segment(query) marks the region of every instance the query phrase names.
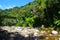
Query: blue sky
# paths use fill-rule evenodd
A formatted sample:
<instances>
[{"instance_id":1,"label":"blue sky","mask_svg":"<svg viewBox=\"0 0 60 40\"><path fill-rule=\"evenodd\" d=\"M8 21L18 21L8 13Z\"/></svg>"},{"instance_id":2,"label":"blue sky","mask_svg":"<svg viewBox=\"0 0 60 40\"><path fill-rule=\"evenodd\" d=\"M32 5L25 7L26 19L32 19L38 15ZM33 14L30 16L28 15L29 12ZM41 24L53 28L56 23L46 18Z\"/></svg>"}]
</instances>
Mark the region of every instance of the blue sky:
<instances>
[{"instance_id":1,"label":"blue sky","mask_svg":"<svg viewBox=\"0 0 60 40\"><path fill-rule=\"evenodd\" d=\"M34 1L32 0L0 0L0 9L7 9L12 8L16 6L20 7L21 6L26 5L28 3Z\"/></svg>"}]
</instances>

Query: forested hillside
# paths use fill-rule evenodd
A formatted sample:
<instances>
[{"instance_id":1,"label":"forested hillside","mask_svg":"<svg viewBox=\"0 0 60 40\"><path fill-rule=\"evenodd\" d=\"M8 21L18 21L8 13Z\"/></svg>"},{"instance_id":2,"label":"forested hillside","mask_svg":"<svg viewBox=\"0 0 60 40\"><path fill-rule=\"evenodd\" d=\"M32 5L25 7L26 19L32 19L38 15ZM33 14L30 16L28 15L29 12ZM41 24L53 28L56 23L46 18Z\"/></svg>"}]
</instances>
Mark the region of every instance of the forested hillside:
<instances>
[{"instance_id":1,"label":"forested hillside","mask_svg":"<svg viewBox=\"0 0 60 40\"><path fill-rule=\"evenodd\" d=\"M55 27L55 25L58 29L60 26L60 0L33 0L35 1L31 2L26 5L19 7L9 8L11 9L6 9L4 10L0 9L0 26L23 26L26 27L24 26L35 27L41 27L39 26L44 25L46 27Z\"/></svg>"}]
</instances>

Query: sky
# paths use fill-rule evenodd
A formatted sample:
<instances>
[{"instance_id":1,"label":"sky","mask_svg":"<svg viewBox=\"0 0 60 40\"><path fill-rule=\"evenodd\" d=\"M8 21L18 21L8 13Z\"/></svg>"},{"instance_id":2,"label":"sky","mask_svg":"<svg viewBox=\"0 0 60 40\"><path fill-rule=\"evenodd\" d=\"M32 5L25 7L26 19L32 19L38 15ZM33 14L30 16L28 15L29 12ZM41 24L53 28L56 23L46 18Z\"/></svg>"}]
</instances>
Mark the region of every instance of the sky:
<instances>
[{"instance_id":1,"label":"sky","mask_svg":"<svg viewBox=\"0 0 60 40\"><path fill-rule=\"evenodd\" d=\"M16 6L19 7L25 5L30 2L35 1L33 0L0 0L0 9L7 9L12 8Z\"/></svg>"}]
</instances>

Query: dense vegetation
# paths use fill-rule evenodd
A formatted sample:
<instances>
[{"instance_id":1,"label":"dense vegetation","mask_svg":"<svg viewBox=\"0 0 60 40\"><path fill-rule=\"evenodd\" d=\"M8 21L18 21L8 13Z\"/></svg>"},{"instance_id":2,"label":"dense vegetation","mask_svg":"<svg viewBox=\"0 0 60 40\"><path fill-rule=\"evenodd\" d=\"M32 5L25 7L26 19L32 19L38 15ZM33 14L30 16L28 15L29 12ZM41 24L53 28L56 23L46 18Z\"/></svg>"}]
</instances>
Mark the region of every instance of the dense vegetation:
<instances>
[{"instance_id":1,"label":"dense vegetation","mask_svg":"<svg viewBox=\"0 0 60 40\"><path fill-rule=\"evenodd\" d=\"M50 27L48 26L53 27L55 27L55 25L58 29L60 25L60 0L34 0L34 1L29 3L26 5L20 7L16 7L8 9L2 10L1 8L0 11L0 26L13 26L11 25L18 26L23 26L36 27L40 27L41 25L45 25L45 27Z\"/></svg>"}]
</instances>

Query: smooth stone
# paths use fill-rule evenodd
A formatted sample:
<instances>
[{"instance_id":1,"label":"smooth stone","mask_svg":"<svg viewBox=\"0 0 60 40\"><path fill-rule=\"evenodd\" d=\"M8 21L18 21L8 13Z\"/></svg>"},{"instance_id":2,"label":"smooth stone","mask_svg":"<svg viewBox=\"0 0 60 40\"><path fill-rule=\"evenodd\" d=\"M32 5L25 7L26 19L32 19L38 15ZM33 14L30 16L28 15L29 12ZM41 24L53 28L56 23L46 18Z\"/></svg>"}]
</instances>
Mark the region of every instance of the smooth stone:
<instances>
[{"instance_id":1,"label":"smooth stone","mask_svg":"<svg viewBox=\"0 0 60 40\"><path fill-rule=\"evenodd\" d=\"M54 30L52 30L52 34L56 35L57 33L58 35L58 32Z\"/></svg>"}]
</instances>

